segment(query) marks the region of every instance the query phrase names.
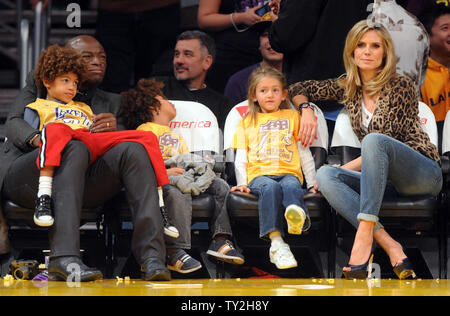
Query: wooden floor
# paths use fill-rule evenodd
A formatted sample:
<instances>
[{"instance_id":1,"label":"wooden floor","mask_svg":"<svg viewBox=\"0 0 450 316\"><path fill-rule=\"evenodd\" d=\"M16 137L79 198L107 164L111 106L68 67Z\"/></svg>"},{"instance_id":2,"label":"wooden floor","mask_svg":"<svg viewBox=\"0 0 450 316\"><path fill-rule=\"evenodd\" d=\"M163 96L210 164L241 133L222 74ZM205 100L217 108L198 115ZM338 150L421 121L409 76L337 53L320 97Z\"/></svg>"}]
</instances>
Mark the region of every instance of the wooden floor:
<instances>
[{"instance_id":1,"label":"wooden floor","mask_svg":"<svg viewBox=\"0 0 450 316\"><path fill-rule=\"evenodd\" d=\"M119 279L114 279L83 283L16 281L17 280L0 279L0 296L89 296L93 295L100 296L228 296L232 297L241 296L313 296L317 295L324 296L429 296L450 296L450 280L412 280L408 281L392 280L354 280L332 279L195 279L173 280L169 282L145 282L141 280Z\"/></svg>"}]
</instances>

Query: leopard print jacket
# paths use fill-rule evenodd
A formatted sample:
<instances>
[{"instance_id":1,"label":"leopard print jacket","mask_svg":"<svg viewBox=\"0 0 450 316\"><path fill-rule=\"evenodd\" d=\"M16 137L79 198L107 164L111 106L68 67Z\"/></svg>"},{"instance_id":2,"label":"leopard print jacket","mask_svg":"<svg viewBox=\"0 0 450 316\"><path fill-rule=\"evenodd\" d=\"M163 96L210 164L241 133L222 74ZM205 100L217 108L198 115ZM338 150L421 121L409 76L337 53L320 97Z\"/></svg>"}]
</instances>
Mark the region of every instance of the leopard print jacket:
<instances>
[{"instance_id":1,"label":"leopard print jacket","mask_svg":"<svg viewBox=\"0 0 450 316\"><path fill-rule=\"evenodd\" d=\"M421 127L418 115L418 99L414 84L410 78L396 74L381 91L378 101L378 105L374 113L366 133L362 125L362 109L361 105L362 95L360 88L352 100L345 101L344 90L338 83L339 78L330 79L321 81L309 80L292 84L289 88L289 95L293 97L301 94L306 96L311 102L325 100L334 100L343 104L349 115L353 130L360 141L369 133L381 133L398 140L408 145L412 148L440 164L440 157L436 146L432 144L428 136Z\"/></svg>"}]
</instances>

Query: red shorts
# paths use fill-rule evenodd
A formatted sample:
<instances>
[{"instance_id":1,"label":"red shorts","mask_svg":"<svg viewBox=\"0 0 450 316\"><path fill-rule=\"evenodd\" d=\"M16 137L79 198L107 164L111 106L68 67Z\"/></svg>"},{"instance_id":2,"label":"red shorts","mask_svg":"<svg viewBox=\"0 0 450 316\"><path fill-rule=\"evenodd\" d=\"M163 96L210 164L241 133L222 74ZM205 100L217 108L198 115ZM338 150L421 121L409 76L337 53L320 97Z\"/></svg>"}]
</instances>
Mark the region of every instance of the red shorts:
<instances>
[{"instance_id":1,"label":"red shorts","mask_svg":"<svg viewBox=\"0 0 450 316\"><path fill-rule=\"evenodd\" d=\"M52 166L56 167L60 165L61 155L62 151L70 140L78 140L83 142L89 149L92 157L90 163L94 163L97 159L110 149L116 145L123 142L136 142L142 145L146 150L154 170L158 186L163 186L169 183L164 161L162 157L157 138L152 132L144 131L131 130L97 133L91 133L86 129L73 129L67 125L60 123L52 123L45 126L42 131L40 148L37 162L38 170L46 166Z\"/></svg>"}]
</instances>

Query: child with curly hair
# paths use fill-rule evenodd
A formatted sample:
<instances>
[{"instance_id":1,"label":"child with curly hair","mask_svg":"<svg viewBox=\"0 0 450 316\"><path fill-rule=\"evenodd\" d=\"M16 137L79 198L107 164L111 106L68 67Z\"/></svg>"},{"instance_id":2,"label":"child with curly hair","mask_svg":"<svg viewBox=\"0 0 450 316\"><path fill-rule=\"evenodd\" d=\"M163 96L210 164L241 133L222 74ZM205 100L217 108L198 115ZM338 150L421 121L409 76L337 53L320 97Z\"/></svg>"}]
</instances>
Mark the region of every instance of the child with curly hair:
<instances>
[{"instance_id":1,"label":"child with curly hair","mask_svg":"<svg viewBox=\"0 0 450 316\"><path fill-rule=\"evenodd\" d=\"M121 131L97 133L91 133L89 129L95 119L94 115L90 106L82 102L73 101L78 87L86 78L86 68L80 53L72 48L62 47L55 44L47 48L40 56L35 73L35 80L37 85L41 90L45 89L47 93L46 99L39 99L26 106L24 118L30 125L41 131L39 135L40 139L39 154L37 160L37 166L40 171L38 194L34 216L34 221L38 226L47 227L53 225L54 217L51 198L53 177L55 170L60 164L61 154L68 142L72 140L82 141L89 148L91 164L112 147L122 142L137 142L143 145L149 156L149 162L154 168L158 186L164 185L169 182L156 137L151 133L136 131Z\"/></svg>"},{"instance_id":2,"label":"child with curly hair","mask_svg":"<svg viewBox=\"0 0 450 316\"><path fill-rule=\"evenodd\" d=\"M137 87L121 94L123 98L123 117L127 128L154 132L157 136L160 148L165 161L179 154L189 153L188 146L183 138L170 129L169 124L176 116L176 108L162 93L163 84L151 79L140 79ZM190 193L184 194L176 185L168 184L163 187L164 200L169 214L180 232L179 238L175 240L171 239L166 239L168 269L181 273L189 273L201 269L201 263L186 253L185 249L190 249L191 243L192 198ZM216 203L214 214L211 224L212 240L207 253L217 259L233 264L244 264L244 258L234 246L230 240L232 236L226 205L226 201L230 186L222 179L215 176L206 192L214 196ZM168 168L167 172L169 176L180 176L186 171L181 168Z\"/></svg>"}]
</instances>

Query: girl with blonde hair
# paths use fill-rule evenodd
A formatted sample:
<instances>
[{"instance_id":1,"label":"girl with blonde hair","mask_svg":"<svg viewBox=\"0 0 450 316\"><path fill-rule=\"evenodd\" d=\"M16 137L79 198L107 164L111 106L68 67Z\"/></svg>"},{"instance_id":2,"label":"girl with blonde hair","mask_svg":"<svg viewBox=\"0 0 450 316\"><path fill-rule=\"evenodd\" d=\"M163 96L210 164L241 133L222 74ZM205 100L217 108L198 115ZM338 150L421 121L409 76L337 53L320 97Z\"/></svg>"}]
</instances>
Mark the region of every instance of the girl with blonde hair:
<instances>
[{"instance_id":1,"label":"girl with blonde hair","mask_svg":"<svg viewBox=\"0 0 450 316\"><path fill-rule=\"evenodd\" d=\"M361 156L340 167L323 166L317 173L317 180L320 190L333 208L357 229L355 238L348 265L343 271L346 278L366 278L374 239L387 253L395 273L401 279L415 276L414 270L401 245L390 236L379 222L378 215L386 189L404 197L410 195L435 196L440 192L442 184L442 175L438 151L420 125L418 114L418 99L414 83L410 78L396 74L396 57L391 38L384 27L370 25L364 20L357 23L348 33L344 50L344 59L346 72L342 77L320 81L306 81L293 84L289 89L294 102L301 110L309 105L308 101L335 100L343 104L350 118L353 131L362 143Z\"/></svg>"},{"instance_id":2,"label":"girl with blonde hair","mask_svg":"<svg viewBox=\"0 0 450 316\"><path fill-rule=\"evenodd\" d=\"M296 139L298 132L300 116L296 110L290 108L286 81L283 75L278 70L268 67L260 67L255 70L250 77L248 94L249 106L248 114L241 120L237 128L235 138L236 157L235 162L237 185L230 190L256 194L258 198L260 237L272 240L269 254L271 262L275 264L278 269L286 269L296 267L297 263L288 245L283 241L283 213L287 224L289 233L299 235L310 227L310 221L305 203L303 199L305 191L302 187L304 174L307 185L311 192L316 192L315 183L315 165L309 148L298 146Z\"/></svg>"}]
</instances>

